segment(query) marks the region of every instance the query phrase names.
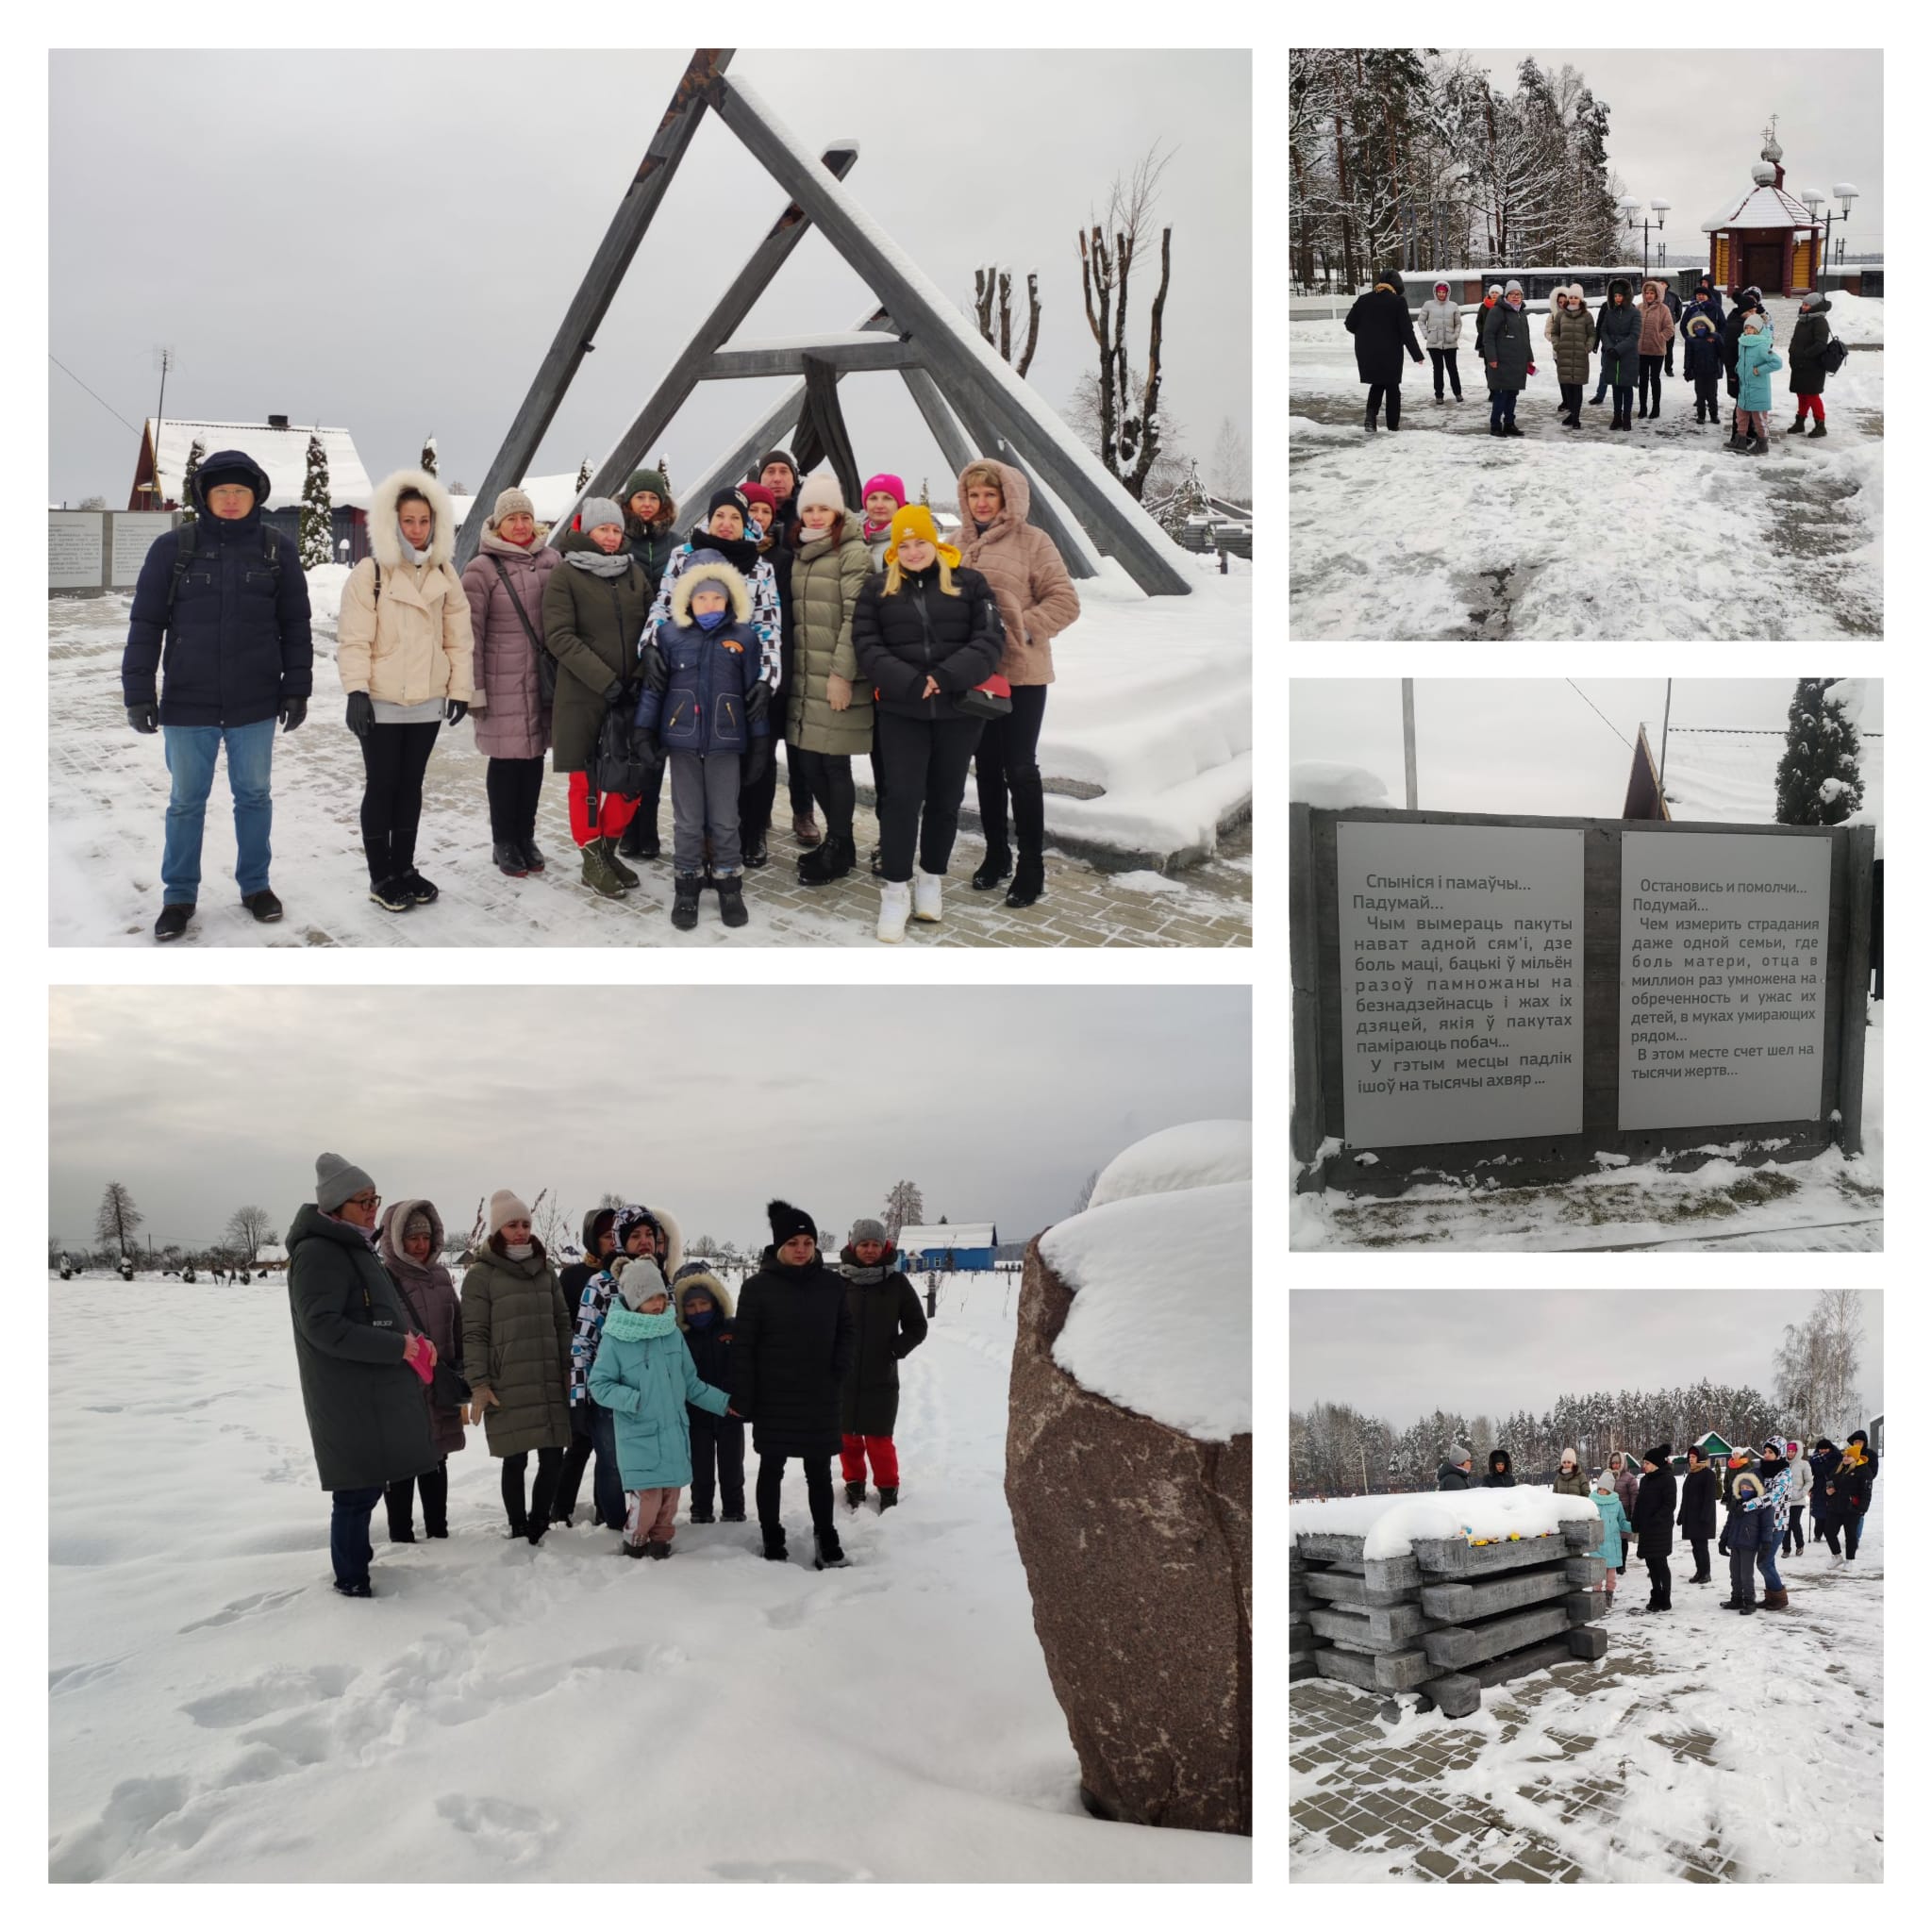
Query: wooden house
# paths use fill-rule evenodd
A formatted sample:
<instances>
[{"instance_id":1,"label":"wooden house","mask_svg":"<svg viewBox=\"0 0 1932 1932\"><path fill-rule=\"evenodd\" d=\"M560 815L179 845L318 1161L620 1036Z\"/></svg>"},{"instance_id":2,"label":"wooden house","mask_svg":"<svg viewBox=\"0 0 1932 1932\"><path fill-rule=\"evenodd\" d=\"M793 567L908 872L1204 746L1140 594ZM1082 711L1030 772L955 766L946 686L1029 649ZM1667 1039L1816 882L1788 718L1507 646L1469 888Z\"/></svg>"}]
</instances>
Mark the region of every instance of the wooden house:
<instances>
[{"instance_id":1,"label":"wooden house","mask_svg":"<svg viewBox=\"0 0 1932 1932\"><path fill-rule=\"evenodd\" d=\"M1798 296L1815 288L1821 264L1822 223L1784 188L1783 150L1770 132L1751 175L1751 185L1700 226L1709 237L1709 275L1718 289L1756 287L1765 295Z\"/></svg>"}]
</instances>

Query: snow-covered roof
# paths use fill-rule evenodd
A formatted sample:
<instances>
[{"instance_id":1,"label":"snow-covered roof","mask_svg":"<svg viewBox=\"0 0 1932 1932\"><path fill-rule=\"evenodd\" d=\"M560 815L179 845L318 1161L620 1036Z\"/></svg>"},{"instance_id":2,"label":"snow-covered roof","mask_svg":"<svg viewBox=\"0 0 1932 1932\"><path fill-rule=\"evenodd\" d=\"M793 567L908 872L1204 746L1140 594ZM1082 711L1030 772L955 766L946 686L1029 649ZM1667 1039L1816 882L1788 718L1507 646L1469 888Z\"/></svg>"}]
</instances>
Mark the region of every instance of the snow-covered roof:
<instances>
[{"instance_id":1,"label":"snow-covered roof","mask_svg":"<svg viewBox=\"0 0 1932 1932\"><path fill-rule=\"evenodd\" d=\"M1822 227L1822 221L1812 216L1807 208L1785 191L1770 183L1750 186L1717 214L1699 225L1706 233L1731 228L1758 229Z\"/></svg>"},{"instance_id":2,"label":"snow-covered roof","mask_svg":"<svg viewBox=\"0 0 1932 1932\"><path fill-rule=\"evenodd\" d=\"M980 1224L948 1224L926 1227L904 1227L899 1231L898 1245L902 1251L938 1253L950 1248L970 1249L991 1246L994 1241L994 1223Z\"/></svg>"},{"instance_id":3,"label":"snow-covered roof","mask_svg":"<svg viewBox=\"0 0 1932 1932\"><path fill-rule=\"evenodd\" d=\"M1291 1503L1289 1511L1290 1534L1361 1535L1365 1559L1385 1559L1407 1553L1416 1541L1445 1541L1462 1538L1478 1544L1555 1535L1566 1520L1591 1520L1598 1512L1590 1498L1555 1494L1552 1490L1521 1484L1509 1489L1477 1489L1449 1492L1409 1492Z\"/></svg>"},{"instance_id":4,"label":"snow-covered roof","mask_svg":"<svg viewBox=\"0 0 1932 1932\"><path fill-rule=\"evenodd\" d=\"M1779 732L1673 729L1665 757L1664 788L1673 822L1724 821L1757 824L1776 824L1776 770L1785 747L1785 735ZM1878 729L1860 733L1859 770L1864 785L1864 805L1847 823L1877 827L1876 856L1883 857L1884 736Z\"/></svg>"},{"instance_id":5,"label":"snow-covered roof","mask_svg":"<svg viewBox=\"0 0 1932 1932\"><path fill-rule=\"evenodd\" d=\"M302 425L273 427L266 424L210 422L165 418L160 421L157 455L157 479L166 499L185 501L183 478L192 445L199 439L206 456L224 449L239 449L258 462L270 477L270 508L286 508L300 505L306 481L309 438L319 436L328 461L331 504L367 509L374 490L348 429ZM143 425L149 440L156 438L157 420L149 417Z\"/></svg>"},{"instance_id":6,"label":"snow-covered roof","mask_svg":"<svg viewBox=\"0 0 1932 1932\"><path fill-rule=\"evenodd\" d=\"M546 525L554 524L576 502L579 491L576 471L557 475L525 477L521 487L530 496L537 521ZM477 500L474 495L453 495L451 500L459 527Z\"/></svg>"}]
</instances>

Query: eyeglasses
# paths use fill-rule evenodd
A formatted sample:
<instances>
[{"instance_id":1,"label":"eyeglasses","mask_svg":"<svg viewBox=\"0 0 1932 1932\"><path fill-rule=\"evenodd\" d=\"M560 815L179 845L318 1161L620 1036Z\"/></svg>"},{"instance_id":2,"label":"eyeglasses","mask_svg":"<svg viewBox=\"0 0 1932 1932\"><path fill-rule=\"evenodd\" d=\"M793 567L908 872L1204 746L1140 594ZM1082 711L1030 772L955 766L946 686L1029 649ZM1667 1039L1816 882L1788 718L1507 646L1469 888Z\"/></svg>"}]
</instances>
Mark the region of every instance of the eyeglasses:
<instances>
[{"instance_id":1,"label":"eyeglasses","mask_svg":"<svg viewBox=\"0 0 1932 1932\"><path fill-rule=\"evenodd\" d=\"M378 1193L372 1192L349 1197L344 1205L372 1208L379 1205L383 1197Z\"/></svg>"}]
</instances>

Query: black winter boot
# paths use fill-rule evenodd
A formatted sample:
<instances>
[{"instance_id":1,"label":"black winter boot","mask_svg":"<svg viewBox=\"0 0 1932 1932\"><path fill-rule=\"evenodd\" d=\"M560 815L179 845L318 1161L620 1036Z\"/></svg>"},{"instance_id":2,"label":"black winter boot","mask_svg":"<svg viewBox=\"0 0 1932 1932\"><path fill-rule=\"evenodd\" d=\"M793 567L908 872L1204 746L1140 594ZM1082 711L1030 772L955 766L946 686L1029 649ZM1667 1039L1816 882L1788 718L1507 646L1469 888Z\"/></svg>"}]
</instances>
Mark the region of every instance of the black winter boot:
<instances>
[{"instance_id":1,"label":"black winter boot","mask_svg":"<svg viewBox=\"0 0 1932 1932\"><path fill-rule=\"evenodd\" d=\"M814 1529L814 1543L815 1547L814 1569L848 1567L849 1559L843 1551L836 1531L821 1532Z\"/></svg>"},{"instance_id":2,"label":"black winter boot","mask_svg":"<svg viewBox=\"0 0 1932 1932\"><path fill-rule=\"evenodd\" d=\"M844 1487L845 1499L849 1507L856 1508L861 1504L866 1493L866 1483L862 1480L845 1482Z\"/></svg>"},{"instance_id":3,"label":"black winter boot","mask_svg":"<svg viewBox=\"0 0 1932 1932\"><path fill-rule=\"evenodd\" d=\"M516 841L525 867L530 873L542 873L546 866L545 857L535 842L533 837L526 837Z\"/></svg>"},{"instance_id":4,"label":"black winter boot","mask_svg":"<svg viewBox=\"0 0 1932 1932\"><path fill-rule=\"evenodd\" d=\"M856 844L850 837L828 833L801 858L798 864L798 877L803 884L815 885L831 882L849 874L856 862Z\"/></svg>"},{"instance_id":5,"label":"black winter boot","mask_svg":"<svg viewBox=\"0 0 1932 1932\"><path fill-rule=\"evenodd\" d=\"M897 1488L881 1486L877 1492L879 1509L881 1513L886 1510L896 1506L898 1500Z\"/></svg>"},{"instance_id":6,"label":"black winter boot","mask_svg":"<svg viewBox=\"0 0 1932 1932\"><path fill-rule=\"evenodd\" d=\"M971 884L974 891L984 891L993 890L1012 874L1012 858L1010 851L1003 839L997 846L990 842L983 861L972 877Z\"/></svg>"},{"instance_id":7,"label":"black winter boot","mask_svg":"<svg viewBox=\"0 0 1932 1932\"><path fill-rule=\"evenodd\" d=\"M655 815L641 808L626 826L620 840L618 848L621 855L626 858L655 860L660 856L660 841Z\"/></svg>"},{"instance_id":8,"label":"black winter boot","mask_svg":"<svg viewBox=\"0 0 1932 1932\"><path fill-rule=\"evenodd\" d=\"M762 1555L767 1560L784 1561L788 1559L786 1533L781 1525L762 1529Z\"/></svg>"},{"instance_id":9,"label":"black winter boot","mask_svg":"<svg viewBox=\"0 0 1932 1932\"><path fill-rule=\"evenodd\" d=\"M670 1557L673 1553L673 1546L669 1541L651 1541L644 1545L647 1555L654 1559L661 1560Z\"/></svg>"},{"instance_id":10,"label":"black winter boot","mask_svg":"<svg viewBox=\"0 0 1932 1932\"><path fill-rule=\"evenodd\" d=\"M529 869L520 845L514 841L497 841L492 842L492 861L500 872L508 876L517 877L527 876Z\"/></svg>"},{"instance_id":11,"label":"black winter boot","mask_svg":"<svg viewBox=\"0 0 1932 1932\"><path fill-rule=\"evenodd\" d=\"M1806 418L1801 415L1792 425L1789 425L1785 433L1789 435L1800 435L1805 433L1806 427Z\"/></svg>"},{"instance_id":12,"label":"black winter boot","mask_svg":"<svg viewBox=\"0 0 1932 1932\"><path fill-rule=\"evenodd\" d=\"M157 941L166 942L179 938L184 934L195 911L194 903L166 905L155 923L154 937Z\"/></svg>"},{"instance_id":13,"label":"black winter boot","mask_svg":"<svg viewBox=\"0 0 1932 1932\"><path fill-rule=\"evenodd\" d=\"M750 869L760 869L769 863L768 834L764 828L753 829L741 827L741 858L743 865Z\"/></svg>"},{"instance_id":14,"label":"black winter boot","mask_svg":"<svg viewBox=\"0 0 1932 1932\"><path fill-rule=\"evenodd\" d=\"M1814 425L1810 431L1807 440L1814 440L1825 437L1826 433L1826 428L1823 419L1816 421Z\"/></svg>"},{"instance_id":15,"label":"black winter boot","mask_svg":"<svg viewBox=\"0 0 1932 1932\"><path fill-rule=\"evenodd\" d=\"M732 874L717 878L715 882L717 889L721 919L724 925L731 928L743 927L748 922L748 913L742 895L742 881L740 875Z\"/></svg>"},{"instance_id":16,"label":"black winter boot","mask_svg":"<svg viewBox=\"0 0 1932 1932\"><path fill-rule=\"evenodd\" d=\"M1012 883L1005 898L1008 907L1024 908L1033 905L1043 893L1044 802L1041 778L1037 771L1011 780L1013 821L1019 857Z\"/></svg>"},{"instance_id":17,"label":"black winter boot","mask_svg":"<svg viewBox=\"0 0 1932 1932\"><path fill-rule=\"evenodd\" d=\"M675 928L687 931L694 928L698 919L700 895L705 882L703 875L694 874L678 874L675 882L675 901L671 915Z\"/></svg>"}]
</instances>

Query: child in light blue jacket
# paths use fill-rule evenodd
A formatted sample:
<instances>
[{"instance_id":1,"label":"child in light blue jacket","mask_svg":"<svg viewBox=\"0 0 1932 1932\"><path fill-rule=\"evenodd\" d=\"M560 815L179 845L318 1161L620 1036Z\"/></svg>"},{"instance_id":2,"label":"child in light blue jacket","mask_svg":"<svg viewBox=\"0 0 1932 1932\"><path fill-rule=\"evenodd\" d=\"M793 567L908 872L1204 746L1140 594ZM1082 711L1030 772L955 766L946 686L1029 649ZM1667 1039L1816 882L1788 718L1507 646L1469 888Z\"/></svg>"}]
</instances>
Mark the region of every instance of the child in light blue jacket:
<instances>
[{"instance_id":1,"label":"child in light blue jacket","mask_svg":"<svg viewBox=\"0 0 1932 1932\"><path fill-rule=\"evenodd\" d=\"M611 1307L588 1377L591 1395L613 1414L620 1477L629 1499L623 1546L630 1557L669 1557L679 1499L691 1475L687 1402L718 1415L729 1413L728 1393L701 1380L669 1302L668 1291L655 1261L641 1256L626 1261L618 1284L623 1306Z\"/></svg>"},{"instance_id":2,"label":"child in light blue jacket","mask_svg":"<svg viewBox=\"0 0 1932 1932\"><path fill-rule=\"evenodd\" d=\"M1619 1566L1623 1560L1624 1538L1635 1533L1622 1502L1616 1493L1614 1473L1607 1467L1595 1479L1591 1499L1598 1511L1603 1532L1602 1543L1596 1553L1606 1563L1606 1574L1602 1588L1613 1603Z\"/></svg>"}]
</instances>

